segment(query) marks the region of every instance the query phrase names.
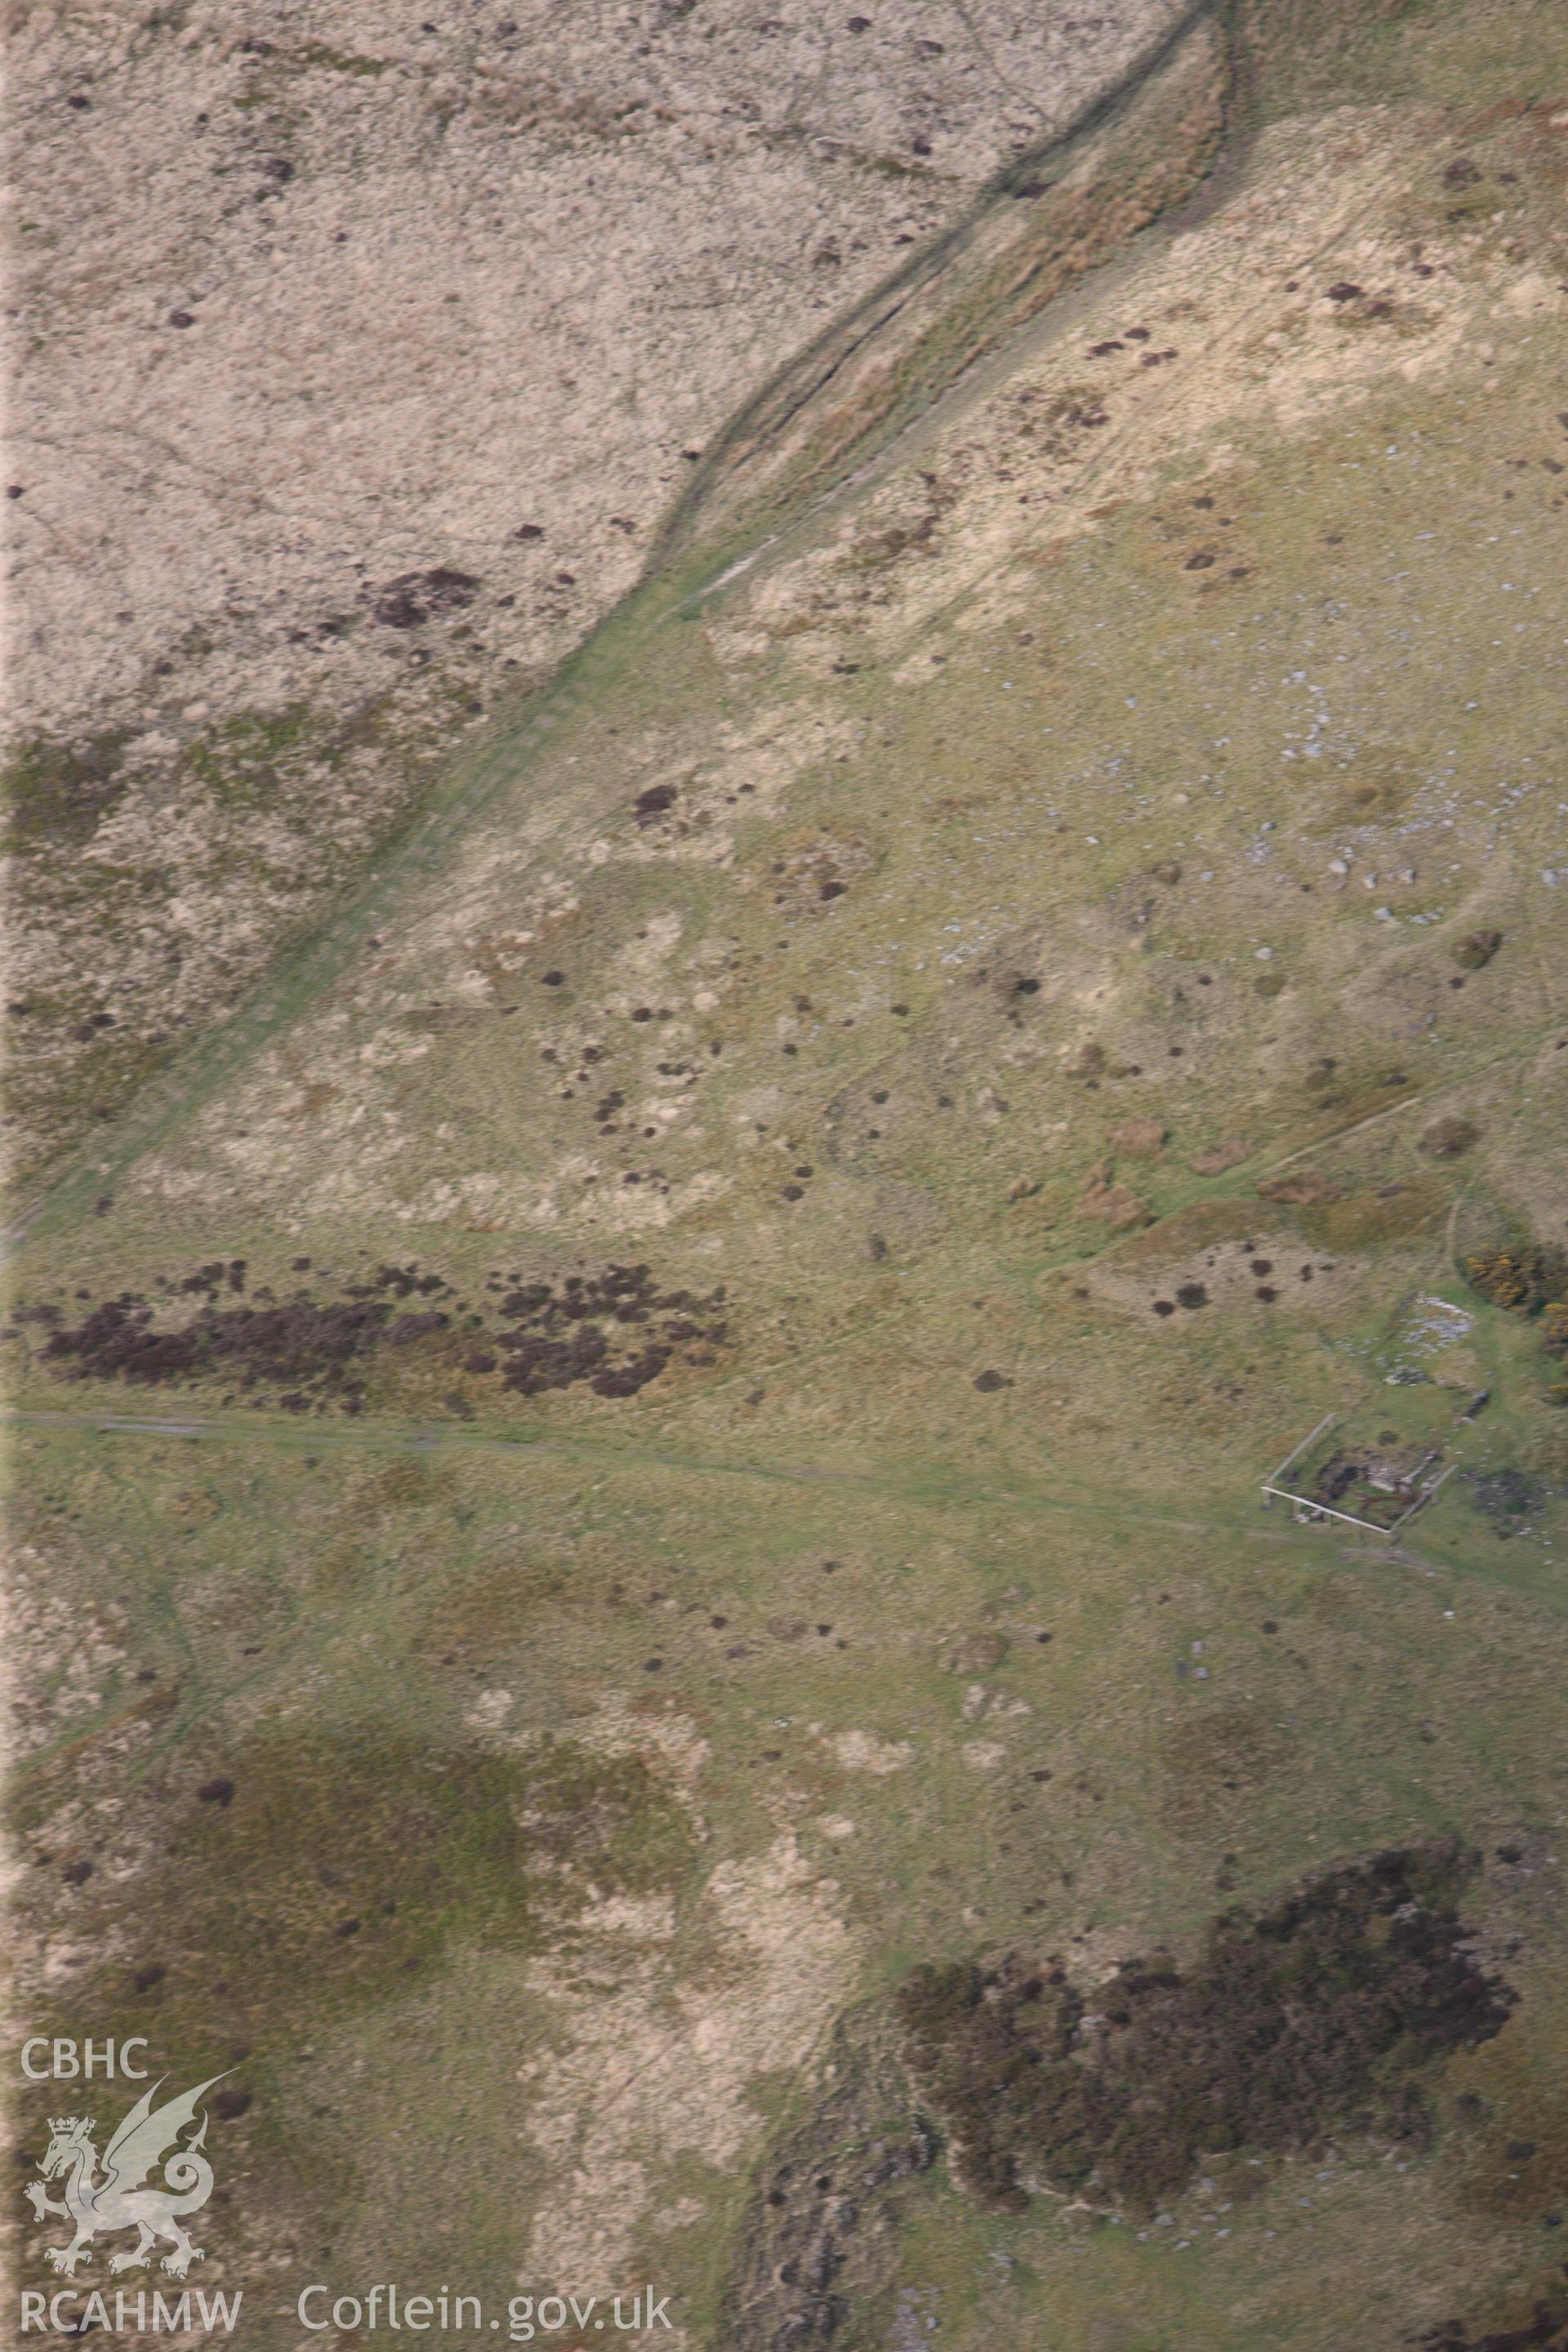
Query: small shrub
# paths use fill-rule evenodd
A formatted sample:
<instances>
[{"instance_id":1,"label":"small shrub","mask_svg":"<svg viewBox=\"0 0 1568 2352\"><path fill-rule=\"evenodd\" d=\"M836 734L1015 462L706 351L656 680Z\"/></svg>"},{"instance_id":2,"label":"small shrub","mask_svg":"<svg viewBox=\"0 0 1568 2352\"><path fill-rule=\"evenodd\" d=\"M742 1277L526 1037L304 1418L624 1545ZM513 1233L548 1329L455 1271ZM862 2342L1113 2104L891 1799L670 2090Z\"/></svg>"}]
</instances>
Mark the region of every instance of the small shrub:
<instances>
[{"instance_id":1,"label":"small shrub","mask_svg":"<svg viewBox=\"0 0 1568 2352\"><path fill-rule=\"evenodd\" d=\"M1458 1157L1471 1149L1479 1139L1481 1130L1474 1122L1462 1118L1446 1117L1432 1122L1424 1131L1419 1139L1419 1149L1429 1157L1447 1160Z\"/></svg>"},{"instance_id":2,"label":"small shrub","mask_svg":"<svg viewBox=\"0 0 1568 2352\"><path fill-rule=\"evenodd\" d=\"M1547 1304L1544 1309L1542 1326L1542 1342L1548 1353L1558 1357L1568 1356L1568 1302L1560 1300Z\"/></svg>"}]
</instances>

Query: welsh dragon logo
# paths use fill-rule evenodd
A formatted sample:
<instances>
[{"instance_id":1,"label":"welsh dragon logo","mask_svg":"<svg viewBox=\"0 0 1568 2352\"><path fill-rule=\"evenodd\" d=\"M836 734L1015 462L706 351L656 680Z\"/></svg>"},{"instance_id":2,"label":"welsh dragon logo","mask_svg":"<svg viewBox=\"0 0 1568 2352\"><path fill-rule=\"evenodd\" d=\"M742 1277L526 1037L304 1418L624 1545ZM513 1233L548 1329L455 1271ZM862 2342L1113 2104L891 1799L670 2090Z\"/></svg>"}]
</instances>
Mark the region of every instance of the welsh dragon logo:
<instances>
[{"instance_id":1,"label":"welsh dragon logo","mask_svg":"<svg viewBox=\"0 0 1568 2352\"><path fill-rule=\"evenodd\" d=\"M93 2117L68 2116L50 2119L51 2139L38 2168L45 2182L65 2176L63 2199L50 2200L40 2181L28 2182L24 2191L38 2221L54 2213L73 2222L76 2234L70 2244L46 2249L46 2260L68 2277L92 2256L91 2242L98 2233L137 2230L137 2244L110 2257L111 2273L146 2263L161 2238L174 2247L160 2264L163 2272L184 2278L191 2263L205 2258L181 2222L205 2204L215 2185L212 2167L203 2153L207 2121L205 2111L195 2135L181 2147L178 2136L195 2117L201 2098L221 2074L153 2110L153 2101L162 2083L153 2084L124 2116L104 2150L100 2178ZM164 2185L142 2185L161 2162Z\"/></svg>"}]
</instances>

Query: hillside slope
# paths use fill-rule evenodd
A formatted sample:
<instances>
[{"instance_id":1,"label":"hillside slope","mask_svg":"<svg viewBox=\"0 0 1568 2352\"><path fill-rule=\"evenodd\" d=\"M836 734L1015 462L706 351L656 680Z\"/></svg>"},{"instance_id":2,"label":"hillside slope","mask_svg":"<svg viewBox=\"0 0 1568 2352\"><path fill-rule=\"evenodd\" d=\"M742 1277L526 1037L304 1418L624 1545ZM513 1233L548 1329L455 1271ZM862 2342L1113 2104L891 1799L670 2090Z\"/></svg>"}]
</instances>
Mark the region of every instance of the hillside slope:
<instances>
[{"instance_id":1,"label":"hillside slope","mask_svg":"<svg viewBox=\"0 0 1568 2352\"><path fill-rule=\"evenodd\" d=\"M1358 2352L1556 2341L1568 2174L1562 1857L1568 1461L1563 572L1568 40L1547 6L1272 9L1194 16L1058 152L1046 188L995 198L739 409L644 581L536 701L497 711L358 897L67 1169L21 1237L14 1320L25 2005L38 2032L149 2034L172 2074L236 2068L204 2282L247 2284L261 2347L297 2343L299 2284L453 2281L484 2294L668 2291L686 2346ZM1290 1475L1334 1519L1264 1507L1258 1482L1318 1430Z\"/></svg>"}]
</instances>

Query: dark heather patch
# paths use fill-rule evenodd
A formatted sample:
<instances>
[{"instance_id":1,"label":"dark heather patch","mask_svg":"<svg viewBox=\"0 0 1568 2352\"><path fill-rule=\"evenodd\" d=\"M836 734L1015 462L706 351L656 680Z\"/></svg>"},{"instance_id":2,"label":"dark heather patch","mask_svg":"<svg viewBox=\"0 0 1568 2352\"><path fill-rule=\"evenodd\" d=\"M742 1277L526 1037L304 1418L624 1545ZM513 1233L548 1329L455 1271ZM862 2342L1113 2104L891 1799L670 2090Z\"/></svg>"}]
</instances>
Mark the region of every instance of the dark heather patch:
<instances>
[{"instance_id":1,"label":"dark heather patch","mask_svg":"<svg viewBox=\"0 0 1568 2352\"><path fill-rule=\"evenodd\" d=\"M528 1396L583 1383L602 1398L629 1398L676 1362L709 1367L729 1337L722 1285L707 1293L659 1289L647 1266L611 1264L594 1276L566 1276L559 1284L492 1274L487 1286L502 1292L491 1320L465 1309L443 1277L415 1266L389 1265L323 1299L302 1291L279 1303L264 1287L247 1304L219 1305L244 1284L243 1261L216 1261L160 1286L165 1296L155 1303L130 1291L101 1302L69 1327L49 1303L20 1310L17 1319L47 1328L38 1359L56 1377L159 1385L223 1379L255 1404L271 1401L295 1412L335 1402L350 1412L361 1411L370 1370L395 1359L499 1381L502 1388ZM195 1294L204 1304L183 1322L167 1321L173 1301ZM459 1393L447 1400L450 1410L468 1409Z\"/></svg>"},{"instance_id":2,"label":"dark heather patch","mask_svg":"<svg viewBox=\"0 0 1568 2352\"><path fill-rule=\"evenodd\" d=\"M1514 2326L1472 2335L1465 2325L1454 2319L1430 2332L1410 2341L1422 2352L1568 2352L1568 2303L1559 2291L1549 2299L1537 2300L1528 2318Z\"/></svg>"},{"instance_id":3,"label":"dark heather patch","mask_svg":"<svg viewBox=\"0 0 1568 2352\"><path fill-rule=\"evenodd\" d=\"M1506 1467L1490 1473L1463 1471L1459 1482L1476 1509L1502 1528L1523 1527L1552 1499L1555 1490L1548 1481L1517 1469Z\"/></svg>"},{"instance_id":4,"label":"dark heather patch","mask_svg":"<svg viewBox=\"0 0 1568 2352\"><path fill-rule=\"evenodd\" d=\"M651 786L638 795L633 804L634 816L640 828L655 824L675 805L679 798L677 787L668 784Z\"/></svg>"},{"instance_id":5,"label":"dark heather patch","mask_svg":"<svg viewBox=\"0 0 1568 2352\"><path fill-rule=\"evenodd\" d=\"M1503 943L1503 935L1500 930L1486 929L1473 931L1464 936L1453 950L1454 960L1467 970L1481 970L1491 961Z\"/></svg>"},{"instance_id":6,"label":"dark heather patch","mask_svg":"<svg viewBox=\"0 0 1568 2352\"><path fill-rule=\"evenodd\" d=\"M1053 2188L1145 2212L1182 2189L1206 2154L1242 2147L1282 2153L1301 2147L1359 2109L1394 2116L1401 2137L1420 2128L1422 2107L1412 2071L1446 2052L1475 2046L1500 2032L1516 1996L1470 1958L1454 1901L1475 1862L1448 1842L1385 1851L1308 1881L1267 1912L1229 1911L1213 1921L1197 1958L1184 1972L1163 1949L1123 1963L1120 1975L1086 1994L1069 1981L1060 1961L1011 1953L991 1966L962 1962L918 1967L895 1997L915 2074L951 2127L957 2179L990 2205L1016 2211L1028 2202L1020 2179L1037 2173Z\"/></svg>"},{"instance_id":7,"label":"dark heather patch","mask_svg":"<svg viewBox=\"0 0 1568 2352\"><path fill-rule=\"evenodd\" d=\"M371 617L384 625L405 629L420 625L435 614L471 604L481 583L476 577L452 567L439 566L424 572L411 572L396 577L379 593Z\"/></svg>"}]
</instances>

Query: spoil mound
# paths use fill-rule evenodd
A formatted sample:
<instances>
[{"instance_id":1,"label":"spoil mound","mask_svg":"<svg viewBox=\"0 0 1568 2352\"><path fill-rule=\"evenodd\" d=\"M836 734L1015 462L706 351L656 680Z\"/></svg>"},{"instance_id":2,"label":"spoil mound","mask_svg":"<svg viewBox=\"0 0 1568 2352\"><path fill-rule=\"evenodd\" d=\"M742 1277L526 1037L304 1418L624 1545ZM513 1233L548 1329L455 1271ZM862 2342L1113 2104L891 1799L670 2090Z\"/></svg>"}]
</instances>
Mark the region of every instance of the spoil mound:
<instances>
[{"instance_id":1,"label":"spoil mound","mask_svg":"<svg viewBox=\"0 0 1568 2352\"><path fill-rule=\"evenodd\" d=\"M1421 2114L1411 2071L1443 2053L1485 2042L1502 2029L1514 1995L1470 1959L1454 1901L1471 1864L1451 1843L1387 1850L1310 1880L1268 1912L1228 1911L1212 1923L1196 1962L1184 1973L1164 1950L1130 1960L1090 1996L1070 1983L1060 1962L1009 1955L993 1968L962 1962L917 1968L896 1996L914 2070L952 2127L956 2176L987 2203L1021 2210L1029 2176L1144 2212L1180 2190L1207 2153L1246 2147L1282 2152L1300 2147L1360 2108L1395 2114L1406 2137Z\"/></svg>"}]
</instances>

